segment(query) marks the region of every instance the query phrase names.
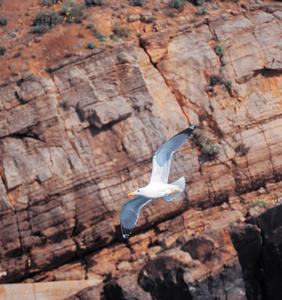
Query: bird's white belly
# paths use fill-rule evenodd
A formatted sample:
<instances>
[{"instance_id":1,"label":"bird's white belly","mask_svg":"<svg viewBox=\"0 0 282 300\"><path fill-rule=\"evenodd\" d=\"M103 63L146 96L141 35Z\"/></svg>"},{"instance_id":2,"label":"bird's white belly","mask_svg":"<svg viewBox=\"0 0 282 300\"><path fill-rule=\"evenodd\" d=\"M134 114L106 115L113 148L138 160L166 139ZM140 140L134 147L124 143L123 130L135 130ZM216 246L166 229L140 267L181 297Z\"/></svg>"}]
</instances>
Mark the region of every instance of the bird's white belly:
<instances>
[{"instance_id":1,"label":"bird's white belly","mask_svg":"<svg viewBox=\"0 0 282 300\"><path fill-rule=\"evenodd\" d=\"M173 188L177 188L177 187L172 185L161 183L153 183L155 184L150 184L145 187L143 191L143 195L149 198L158 198L166 196L172 193L173 192Z\"/></svg>"}]
</instances>

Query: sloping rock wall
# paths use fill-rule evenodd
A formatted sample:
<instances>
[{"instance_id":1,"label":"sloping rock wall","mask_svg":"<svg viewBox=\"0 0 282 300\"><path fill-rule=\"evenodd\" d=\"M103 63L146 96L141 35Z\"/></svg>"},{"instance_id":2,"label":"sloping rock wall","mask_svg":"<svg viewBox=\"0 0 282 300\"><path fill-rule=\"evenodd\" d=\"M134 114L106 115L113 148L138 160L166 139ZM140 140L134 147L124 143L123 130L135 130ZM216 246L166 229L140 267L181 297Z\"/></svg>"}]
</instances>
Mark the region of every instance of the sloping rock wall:
<instances>
[{"instance_id":1,"label":"sloping rock wall","mask_svg":"<svg viewBox=\"0 0 282 300\"><path fill-rule=\"evenodd\" d=\"M160 246L166 238L165 246L173 245L179 235L176 228L170 233L167 226L156 226L162 222L187 211L187 217L196 208L209 208L230 201L234 194L239 195L282 180L282 123L281 118L282 92L281 57L282 23L275 9L272 14L259 10L251 13L248 18L242 15L232 16L228 14L209 18L200 26L189 26L142 36L139 47L125 43L113 48L107 47L93 50L91 54L75 57L51 68L48 73L18 75L0 84L0 169L1 217L0 228L1 282L50 279L48 271L74 261L82 277L98 273L97 261L103 262L104 269L97 274L103 278L116 275L128 267L127 262L131 260L142 261L148 248ZM128 192L146 184L150 178L152 154L163 142L189 124L197 124L209 145L217 145L220 154L211 157L193 137L175 154L170 176L171 182L184 175L187 183L185 194L168 204L161 199L152 202L142 210L135 233L151 228L140 245L136 237L129 238L129 245L120 242L119 213ZM241 207L235 214L237 218L245 216ZM224 52L220 57L216 53L216 47L224 48ZM202 227L200 220L195 220L194 229Z\"/></svg>"}]
</instances>

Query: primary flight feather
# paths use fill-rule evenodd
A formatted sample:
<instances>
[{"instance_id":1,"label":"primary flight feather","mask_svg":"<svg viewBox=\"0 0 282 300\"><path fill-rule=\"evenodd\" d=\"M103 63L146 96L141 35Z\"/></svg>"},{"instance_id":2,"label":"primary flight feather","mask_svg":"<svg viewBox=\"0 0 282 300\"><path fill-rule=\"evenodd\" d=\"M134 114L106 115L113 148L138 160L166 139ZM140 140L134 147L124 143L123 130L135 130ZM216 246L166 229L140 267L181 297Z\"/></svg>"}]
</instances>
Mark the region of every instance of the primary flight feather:
<instances>
[{"instance_id":1,"label":"primary flight feather","mask_svg":"<svg viewBox=\"0 0 282 300\"><path fill-rule=\"evenodd\" d=\"M180 132L163 144L156 152L153 157L151 178L148 185L133 192L128 194L128 196L132 196L136 195L136 197L126 202L122 207L120 217L121 230L123 238L128 238L132 232L137 222L141 208L154 199L162 197L167 201L170 201L174 199L184 191L185 185L185 181L184 176L171 184L168 184L168 180L172 158L175 151L179 149L188 139L196 127L197 126L191 126Z\"/></svg>"}]
</instances>

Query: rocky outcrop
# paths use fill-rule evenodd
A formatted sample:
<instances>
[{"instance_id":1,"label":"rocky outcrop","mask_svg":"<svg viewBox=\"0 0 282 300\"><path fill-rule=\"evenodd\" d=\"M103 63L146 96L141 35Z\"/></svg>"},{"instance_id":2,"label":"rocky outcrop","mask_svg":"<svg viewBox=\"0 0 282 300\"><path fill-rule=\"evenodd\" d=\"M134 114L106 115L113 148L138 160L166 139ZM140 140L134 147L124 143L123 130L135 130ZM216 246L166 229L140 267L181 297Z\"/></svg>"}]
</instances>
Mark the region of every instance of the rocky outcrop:
<instances>
[{"instance_id":1,"label":"rocky outcrop","mask_svg":"<svg viewBox=\"0 0 282 300\"><path fill-rule=\"evenodd\" d=\"M113 293L119 293L120 298L154 299L171 295L163 288L168 285L180 298L203 299L199 297L246 297L242 279L246 280L246 272L239 256L243 271L242 275L237 256L226 231L231 222L242 222L247 212L246 206L262 187L265 194L273 193L277 200L282 171L281 107L282 103L281 47L281 19L275 8L271 14L257 9L247 16L226 14L210 17L200 26L181 26L176 29L141 35L139 48L130 43L121 43L115 47L98 48L87 54L81 54L50 68L48 72L19 74L0 84L0 171L1 217L0 266L1 282L42 281L97 278L105 281L103 296L111 299ZM119 212L128 192L147 183L150 177L152 154L163 142L189 124L199 125L200 131L175 154L170 177L171 182L184 175L187 183L185 193L171 203L164 203L162 199L155 200L143 209L133 237L125 242L121 240L119 225ZM268 251L274 250L258 242L259 232L256 223L245 227L244 232ZM269 292L273 287L250 277L255 295ZM210 156L213 147L218 150ZM246 285L247 297L250 288ZM138 281L139 287L132 285ZM265 268L266 275L271 272Z\"/></svg>"},{"instance_id":2,"label":"rocky outcrop","mask_svg":"<svg viewBox=\"0 0 282 300\"><path fill-rule=\"evenodd\" d=\"M282 223L281 221L282 205L270 209L264 213L257 217L250 219L247 224L238 225L231 228L231 237L238 254L245 282L248 299L280 299L282 294L281 281L281 266L282 262L281 257L281 233Z\"/></svg>"}]
</instances>

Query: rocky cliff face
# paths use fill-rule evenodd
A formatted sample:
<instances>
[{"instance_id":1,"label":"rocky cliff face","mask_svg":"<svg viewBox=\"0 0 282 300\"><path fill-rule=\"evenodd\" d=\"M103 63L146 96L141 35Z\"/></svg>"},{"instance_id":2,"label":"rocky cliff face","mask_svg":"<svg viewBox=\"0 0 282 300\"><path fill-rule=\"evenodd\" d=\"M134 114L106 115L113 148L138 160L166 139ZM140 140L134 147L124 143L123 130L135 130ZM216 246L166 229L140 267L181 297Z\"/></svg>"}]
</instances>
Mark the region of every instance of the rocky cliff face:
<instances>
[{"instance_id":1,"label":"rocky cliff face","mask_svg":"<svg viewBox=\"0 0 282 300\"><path fill-rule=\"evenodd\" d=\"M272 293L280 285L266 280L273 270L265 255L260 264L266 277L261 280L247 278L247 272L257 269L257 258L251 266L245 263L246 256L241 256L240 244L242 231L251 235L261 251L281 256L281 249L271 246L272 239L280 236L270 221L260 227L260 217L231 234L235 241L233 246L227 230L231 222L243 222L246 216L247 206L256 195L271 195L274 199L278 199L282 172L282 74L282 21L281 5L267 11L262 5L245 14L236 13L211 16L191 25L184 22L176 28L142 35L139 47L133 43L121 43L117 46L95 49L91 53L76 56L50 68L47 72L18 74L0 83L0 157L1 229L0 254L1 283L79 279L96 279L101 282L100 292L109 299L154 299L209 299L213 297L236 299L252 299L252 295L266 295L275 299ZM184 175L187 183L185 193L170 204L160 199L152 202L142 210L134 235L127 241L120 240L119 213L128 192L146 184L150 178L152 154L163 142L189 124L199 125L200 131L175 154L170 176L171 182ZM268 225L275 231L274 235L263 232ZM91 293L89 288L74 299Z\"/></svg>"}]
</instances>

